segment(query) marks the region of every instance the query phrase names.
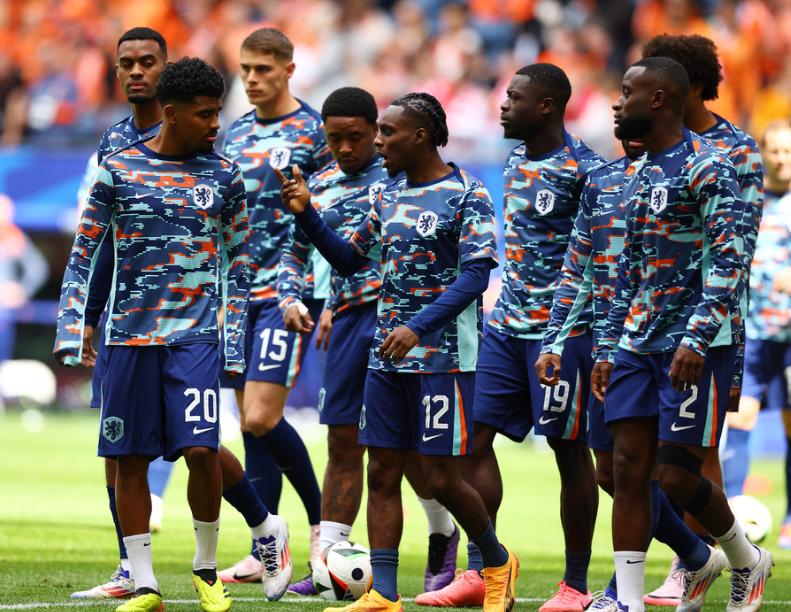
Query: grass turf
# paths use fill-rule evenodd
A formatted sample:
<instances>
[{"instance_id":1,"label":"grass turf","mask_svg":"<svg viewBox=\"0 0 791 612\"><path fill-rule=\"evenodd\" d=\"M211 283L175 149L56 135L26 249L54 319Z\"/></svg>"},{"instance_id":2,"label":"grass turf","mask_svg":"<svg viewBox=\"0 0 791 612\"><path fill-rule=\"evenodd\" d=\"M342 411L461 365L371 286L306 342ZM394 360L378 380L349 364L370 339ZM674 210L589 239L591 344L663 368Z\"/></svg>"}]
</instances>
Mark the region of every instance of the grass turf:
<instances>
[{"instance_id":1,"label":"grass turf","mask_svg":"<svg viewBox=\"0 0 791 612\"><path fill-rule=\"evenodd\" d=\"M18 411L0 415L0 445L3 469L0 478L0 610L86 607L113 610L118 601L93 602L68 599L71 593L105 582L118 563L114 530L107 507L102 461L96 457L97 413L47 414L41 432L31 433L24 428ZM564 569L562 532L559 517L559 485L553 456L537 446L506 443L497 448L506 493L498 519L498 535L521 559L520 577L517 581L518 611L534 611L555 591ZM200 609L190 576L194 541L186 495L187 470L182 462L178 463L165 496L163 530L153 538L154 566L168 611L176 612ZM778 460L756 462L752 471L765 474L773 484L770 494L760 499L770 508L776 523L766 542L777 564L767 587L765 610L791 611L791 553L775 546L784 509L782 466ZM421 592L427 549L426 519L409 485L404 487L404 532L400 549L399 590L405 599ZM285 483L279 512L289 520L295 581L307 573L309 530L305 513L293 489ZM602 493L588 584L594 592L608 582L612 571L610 499ZM320 610L340 603L284 599L279 602L266 602L260 585L228 585L235 600L232 610ZM237 512L224 502L218 562L223 569L248 554L249 530ZM648 556L646 584L648 590L660 585L666 574L672 555L668 548L655 542ZM305 436L317 474L323 474L327 456L322 429ZM724 610L729 592L727 573L711 589L705 610ZM353 528L352 539L367 544L364 511ZM405 611L427 610L410 602L403 603ZM462 541L458 564L464 567L466 550ZM241 457L241 441L228 444Z\"/></svg>"}]
</instances>

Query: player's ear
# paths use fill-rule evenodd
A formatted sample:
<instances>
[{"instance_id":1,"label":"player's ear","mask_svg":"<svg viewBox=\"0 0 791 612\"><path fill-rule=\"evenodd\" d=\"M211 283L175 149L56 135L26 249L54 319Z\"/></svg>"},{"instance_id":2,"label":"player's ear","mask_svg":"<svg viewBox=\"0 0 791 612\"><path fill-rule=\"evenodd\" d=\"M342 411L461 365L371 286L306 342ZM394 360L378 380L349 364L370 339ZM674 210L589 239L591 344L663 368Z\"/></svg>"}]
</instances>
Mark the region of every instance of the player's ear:
<instances>
[{"instance_id":1,"label":"player's ear","mask_svg":"<svg viewBox=\"0 0 791 612\"><path fill-rule=\"evenodd\" d=\"M541 114L546 115L551 113L554 108L555 104L554 99L548 97L543 99L541 105Z\"/></svg>"},{"instance_id":2,"label":"player's ear","mask_svg":"<svg viewBox=\"0 0 791 612\"><path fill-rule=\"evenodd\" d=\"M427 135L426 128L420 127L415 130L414 136L414 143L416 146L420 146L426 141Z\"/></svg>"},{"instance_id":3,"label":"player's ear","mask_svg":"<svg viewBox=\"0 0 791 612\"><path fill-rule=\"evenodd\" d=\"M289 79L291 78L294 72L295 68L295 63L292 61L285 65L286 78Z\"/></svg>"},{"instance_id":4,"label":"player's ear","mask_svg":"<svg viewBox=\"0 0 791 612\"><path fill-rule=\"evenodd\" d=\"M163 109L163 116L165 120L172 124L176 124L177 110L173 104L166 104Z\"/></svg>"},{"instance_id":5,"label":"player's ear","mask_svg":"<svg viewBox=\"0 0 791 612\"><path fill-rule=\"evenodd\" d=\"M663 106L667 96L665 90L659 89L654 91L651 98L651 105L650 105L652 109L657 109Z\"/></svg>"}]
</instances>

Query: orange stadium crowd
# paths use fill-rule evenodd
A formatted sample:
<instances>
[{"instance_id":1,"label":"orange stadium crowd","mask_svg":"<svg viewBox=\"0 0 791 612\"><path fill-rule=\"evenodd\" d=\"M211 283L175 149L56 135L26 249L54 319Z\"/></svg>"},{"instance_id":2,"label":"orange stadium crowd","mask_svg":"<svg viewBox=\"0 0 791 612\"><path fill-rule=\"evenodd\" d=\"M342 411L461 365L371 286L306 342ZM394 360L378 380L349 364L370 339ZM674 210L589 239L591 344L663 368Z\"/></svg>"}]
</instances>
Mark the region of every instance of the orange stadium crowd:
<instances>
[{"instance_id":1,"label":"orange stadium crowd","mask_svg":"<svg viewBox=\"0 0 791 612\"><path fill-rule=\"evenodd\" d=\"M405 92L423 90L433 93L447 110L453 153L488 161L504 154L498 116L506 85L517 67L541 60L557 64L568 73L574 88L566 125L604 155L616 156L609 110L626 66L638 58L640 45L655 34L699 33L716 41L726 78L712 109L758 136L771 119L791 116L791 0L470 0L464 3L441 0L138 0L8 0L0 4L0 113L3 145L24 143L70 146L94 143L105 128L129 113L113 73L117 37L131 27L145 25L160 31L169 42L171 59L186 55L204 57L223 72L229 84L226 125L249 108L236 75L240 42L247 34L265 24L282 29L295 43L297 69L291 86L298 96L318 107L329 92L345 84L367 88L382 106Z\"/></svg>"}]
</instances>

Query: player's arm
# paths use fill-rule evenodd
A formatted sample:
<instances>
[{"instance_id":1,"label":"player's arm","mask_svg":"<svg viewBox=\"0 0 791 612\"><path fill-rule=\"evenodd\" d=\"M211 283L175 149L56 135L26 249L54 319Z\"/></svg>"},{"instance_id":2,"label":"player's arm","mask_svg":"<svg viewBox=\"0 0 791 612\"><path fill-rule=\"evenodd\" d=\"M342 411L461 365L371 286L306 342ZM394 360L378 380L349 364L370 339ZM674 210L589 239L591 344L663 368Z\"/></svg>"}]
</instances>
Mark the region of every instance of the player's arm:
<instances>
[{"instance_id":1,"label":"player's arm","mask_svg":"<svg viewBox=\"0 0 791 612\"><path fill-rule=\"evenodd\" d=\"M458 217L459 229L459 250L462 272L438 298L404 325L395 329L388 334L379 349L379 358L400 362L424 335L441 330L460 314L488 288L490 270L497 266L496 244L493 207L489 193L484 187L480 186L467 197Z\"/></svg>"},{"instance_id":2,"label":"player's arm","mask_svg":"<svg viewBox=\"0 0 791 612\"><path fill-rule=\"evenodd\" d=\"M304 275L310 259L311 249L310 243L298 224L293 224L290 229L288 238L284 247L278 270L278 305L287 329L294 332L303 333L312 332L315 325L302 301L302 292L304 288Z\"/></svg>"},{"instance_id":3,"label":"player's arm","mask_svg":"<svg viewBox=\"0 0 791 612\"><path fill-rule=\"evenodd\" d=\"M561 357L565 342L574 328L592 292L593 278L592 242L590 204L595 195L588 180L583 190L580 202L580 207L566 252L559 282L554 297L547 331L542 342L541 355L535 365L536 370L540 383L552 386L558 384L561 367ZM547 376L548 368L553 367L553 376Z\"/></svg>"},{"instance_id":4,"label":"player's arm","mask_svg":"<svg viewBox=\"0 0 791 612\"><path fill-rule=\"evenodd\" d=\"M225 370L231 379L243 372L245 368L244 350L245 344L244 336L247 330L247 312L251 280L249 269L249 246L247 240L249 233L245 190L241 170L235 167L229 196L222 209L220 229L225 260L227 261L227 272L225 276L226 287L224 299L224 308Z\"/></svg>"},{"instance_id":5,"label":"player's arm","mask_svg":"<svg viewBox=\"0 0 791 612\"><path fill-rule=\"evenodd\" d=\"M744 207L732 163L718 156L712 156L698 162L691 176L692 191L698 202L704 230L710 246L710 261L700 300L688 322L685 335L676 351L670 370L671 383L674 389L685 391L698 384L703 364L709 345L717 335L726 317L738 309L738 290L744 271L744 237L740 235L741 224L744 214Z\"/></svg>"},{"instance_id":6,"label":"player's arm","mask_svg":"<svg viewBox=\"0 0 791 612\"><path fill-rule=\"evenodd\" d=\"M56 356L64 365L75 366L81 363L86 302L89 294L89 280L95 267L99 247L112 220L115 208L115 193L112 174L104 163L98 169L95 182L82 215L62 284L57 323L57 333L54 352Z\"/></svg>"},{"instance_id":7,"label":"player's arm","mask_svg":"<svg viewBox=\"0 0 791 612\"><path fill-rule=\"evenodd\" d=\"M343 277L351 276L363 268L368 262L369 258L378 260L379 254L376 248L380 241L380 225L376 204L371 210L356 232L348 242L340 237L327 226L310 203L310 195L299 167L295 164L292 169L294 174L294 179L287 179L280 170L274 169L281 183L281 198L284 204L295 216L304 233L330 265Z\"/></svg>"}]
</instances>

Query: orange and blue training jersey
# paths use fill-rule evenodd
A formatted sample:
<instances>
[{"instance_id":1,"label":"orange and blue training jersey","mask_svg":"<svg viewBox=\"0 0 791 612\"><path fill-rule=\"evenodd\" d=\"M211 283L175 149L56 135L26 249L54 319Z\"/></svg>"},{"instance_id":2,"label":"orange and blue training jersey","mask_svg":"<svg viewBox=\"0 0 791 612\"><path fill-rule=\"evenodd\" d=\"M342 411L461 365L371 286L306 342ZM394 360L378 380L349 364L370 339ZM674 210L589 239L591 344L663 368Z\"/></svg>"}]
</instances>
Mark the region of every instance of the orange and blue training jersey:
<instances>
[{"instance_id":1,"label":"orange and blue training jersey","mask_svg":"<svg viewBox=\"0 0 791 612\"><path fill-rule=\"evenodd\" d=\"M95 268L99 245L107 232L114 247L115 265L105 333L107 345L140 346L161 346L201 342L219 344L219 306L224 302L224 319L226 371L244 371L244 338L249 284L246 199L241 170L236 164L214 153L168 156L153 151L140 141L107 157L99 166L96 180L84 210L62 285L55 353L67 366L80 364L85 308L89 282Z\"/></svg>"},{"instance_id":2,"label":"orange and blue training jersey","mask_svg":"<svg viewBox=\"0 0 791 612\"><path fill-rule=\"evenodd\" d=\"M390 180L382 165L382 158L376 155L367 165L354 174L346 175L334 161L307 181L307 185L313 205L324 222L344 240L348 240L366 217L380 194ZM314 272L318 268L315 258L318 254L299 225L294 223L289 234L289 239L284 249L278 277L279 308L284 313L295 301L301 301L304 285L304 275L310 261L314 262ZM334 316L351 308L378 300L381 281L379 261L370 260L360 271L349 277L344 277L336 273L332 274L331 300L328 305ZM320 265L328 265L319 255Z\"/></svg>"},{"instance_id":3,"label":"orange and blue training jersey","mask_svg":"<svg viewBox=\"0 0 791 612\"><path fill-rule=\"evenodd\" d=\"M744 267L744 239L741 232L745 213L733 164L715 145L683 128L682 140L663 152L643 155L632 164L634 172L624 183L626 231L613 300L607 323L600 337L596 354L598 361L613 361L616 346L640 354L671 352L682 346L705 356L709 347L739 344L740 334L738 322L738 290Z\"/></svg>"},{"instance_id":4,"label":"orange and blue training jersey","mask_svg":"<svg viewBox=\"0 0 791 612\"><path fill-rule=\"evenodd\" d=\"M100 141L97 159L97 163L101 163L108 155L137 141L155 136L159 132L162 125L162 121L143 129L137 128L135 124L134 115L130 116L105 131Z\"/></svg>"},{"instance_id":5,"label":"orange and blue training jersey","mask_svg":"<svg viewBox=\"0 0 791 612\"><path fill-rule=\"evenodd\" d=\"M273 169L278 168L287 178L292 179L292 165L297 164L305 180L333 160L326 143L323 124L319 112L301 102L301 108L288 115L274 119L260 119L253 110L233 123L227 133L223 146L223 154L238 164L243 171L250 218L250 266L252 278L251 300L277 298L277 279L278 267L290 229L294 224L294 215L283 206L280 196L280 182ZM328 295L314 295L313 272L309 270L303 290L303 298L322 298Z\"/></svg>"},{"instance_id":6,"label":"orange and blue training jersey","mask_svg":"<svg viewBox=\"0 0 791 612\"><path fill-rule=\"evenodd\" d=\"M538 156L528 155L524 142L511 151L504 169L504 229L506 260L502 276L502 291L487 322L499 332L512 337L531 340L542 339L546 331L563 261L579 206L579 198L588 173L606 161L575 136L564 131L564 144L552 152ZM590 325L592 314L589 306L579 318L579 328L573 335L583 333Z\"/></svg>"},{"instance_id":7,"label":"orange and blue training jersey","mask_svg":"<svg viewBox=\"0 0 791 612\"><path fill-rule=\"evenodd\" d=\"M494 213L491 197L481 182L454 165L453 172L438 180L425 183L411 183L403 175L392 180L380 195L366 218L349 241L356 254L380 260L382 277L378 305L378 322L368 368L395 372L428 373L475 372L482 333L482 300L480 296L448 323L420 337L419 344L400 362L384 361L378 357L379 348L390 331L409 322L436 301L459 277L464 264L476 260L490 259L491 268L497 265Z\"/></svg>"},{"instance_id":8,"label":"orange and blue training jersey","mask_svg":"<svg viewBox=\"0 0 791 612\"><path fill-rule=\"evenodd\" d=\"M749 307L746 325L746 336L752 340L767 340L776 342L791 343L791 295L774 289L774 281L779 272L788 270L791 257L791 192L784 194L767 192L764 204L764 212L757 239L757 244L751 268L749 283Z\"/></svg>"},{"instance_id":9,"label":"orange and blue training jersey","mask_svg":"<svg viewBox=\"0 0 791 612\"><path fill-rule=\"evenodd\" d=\"M623 185L629 162L627 156L590 171L582 192L579 210L564 261L557 290L554 299L547 331L542 344L541 353L562 354L565 341L577 327L580 316L585 310L592 293L593 303L593 346L595 350L609 313L615 287L620 256L623 250L626 227L623 196Z\"/></svg>"}]
</instances>

